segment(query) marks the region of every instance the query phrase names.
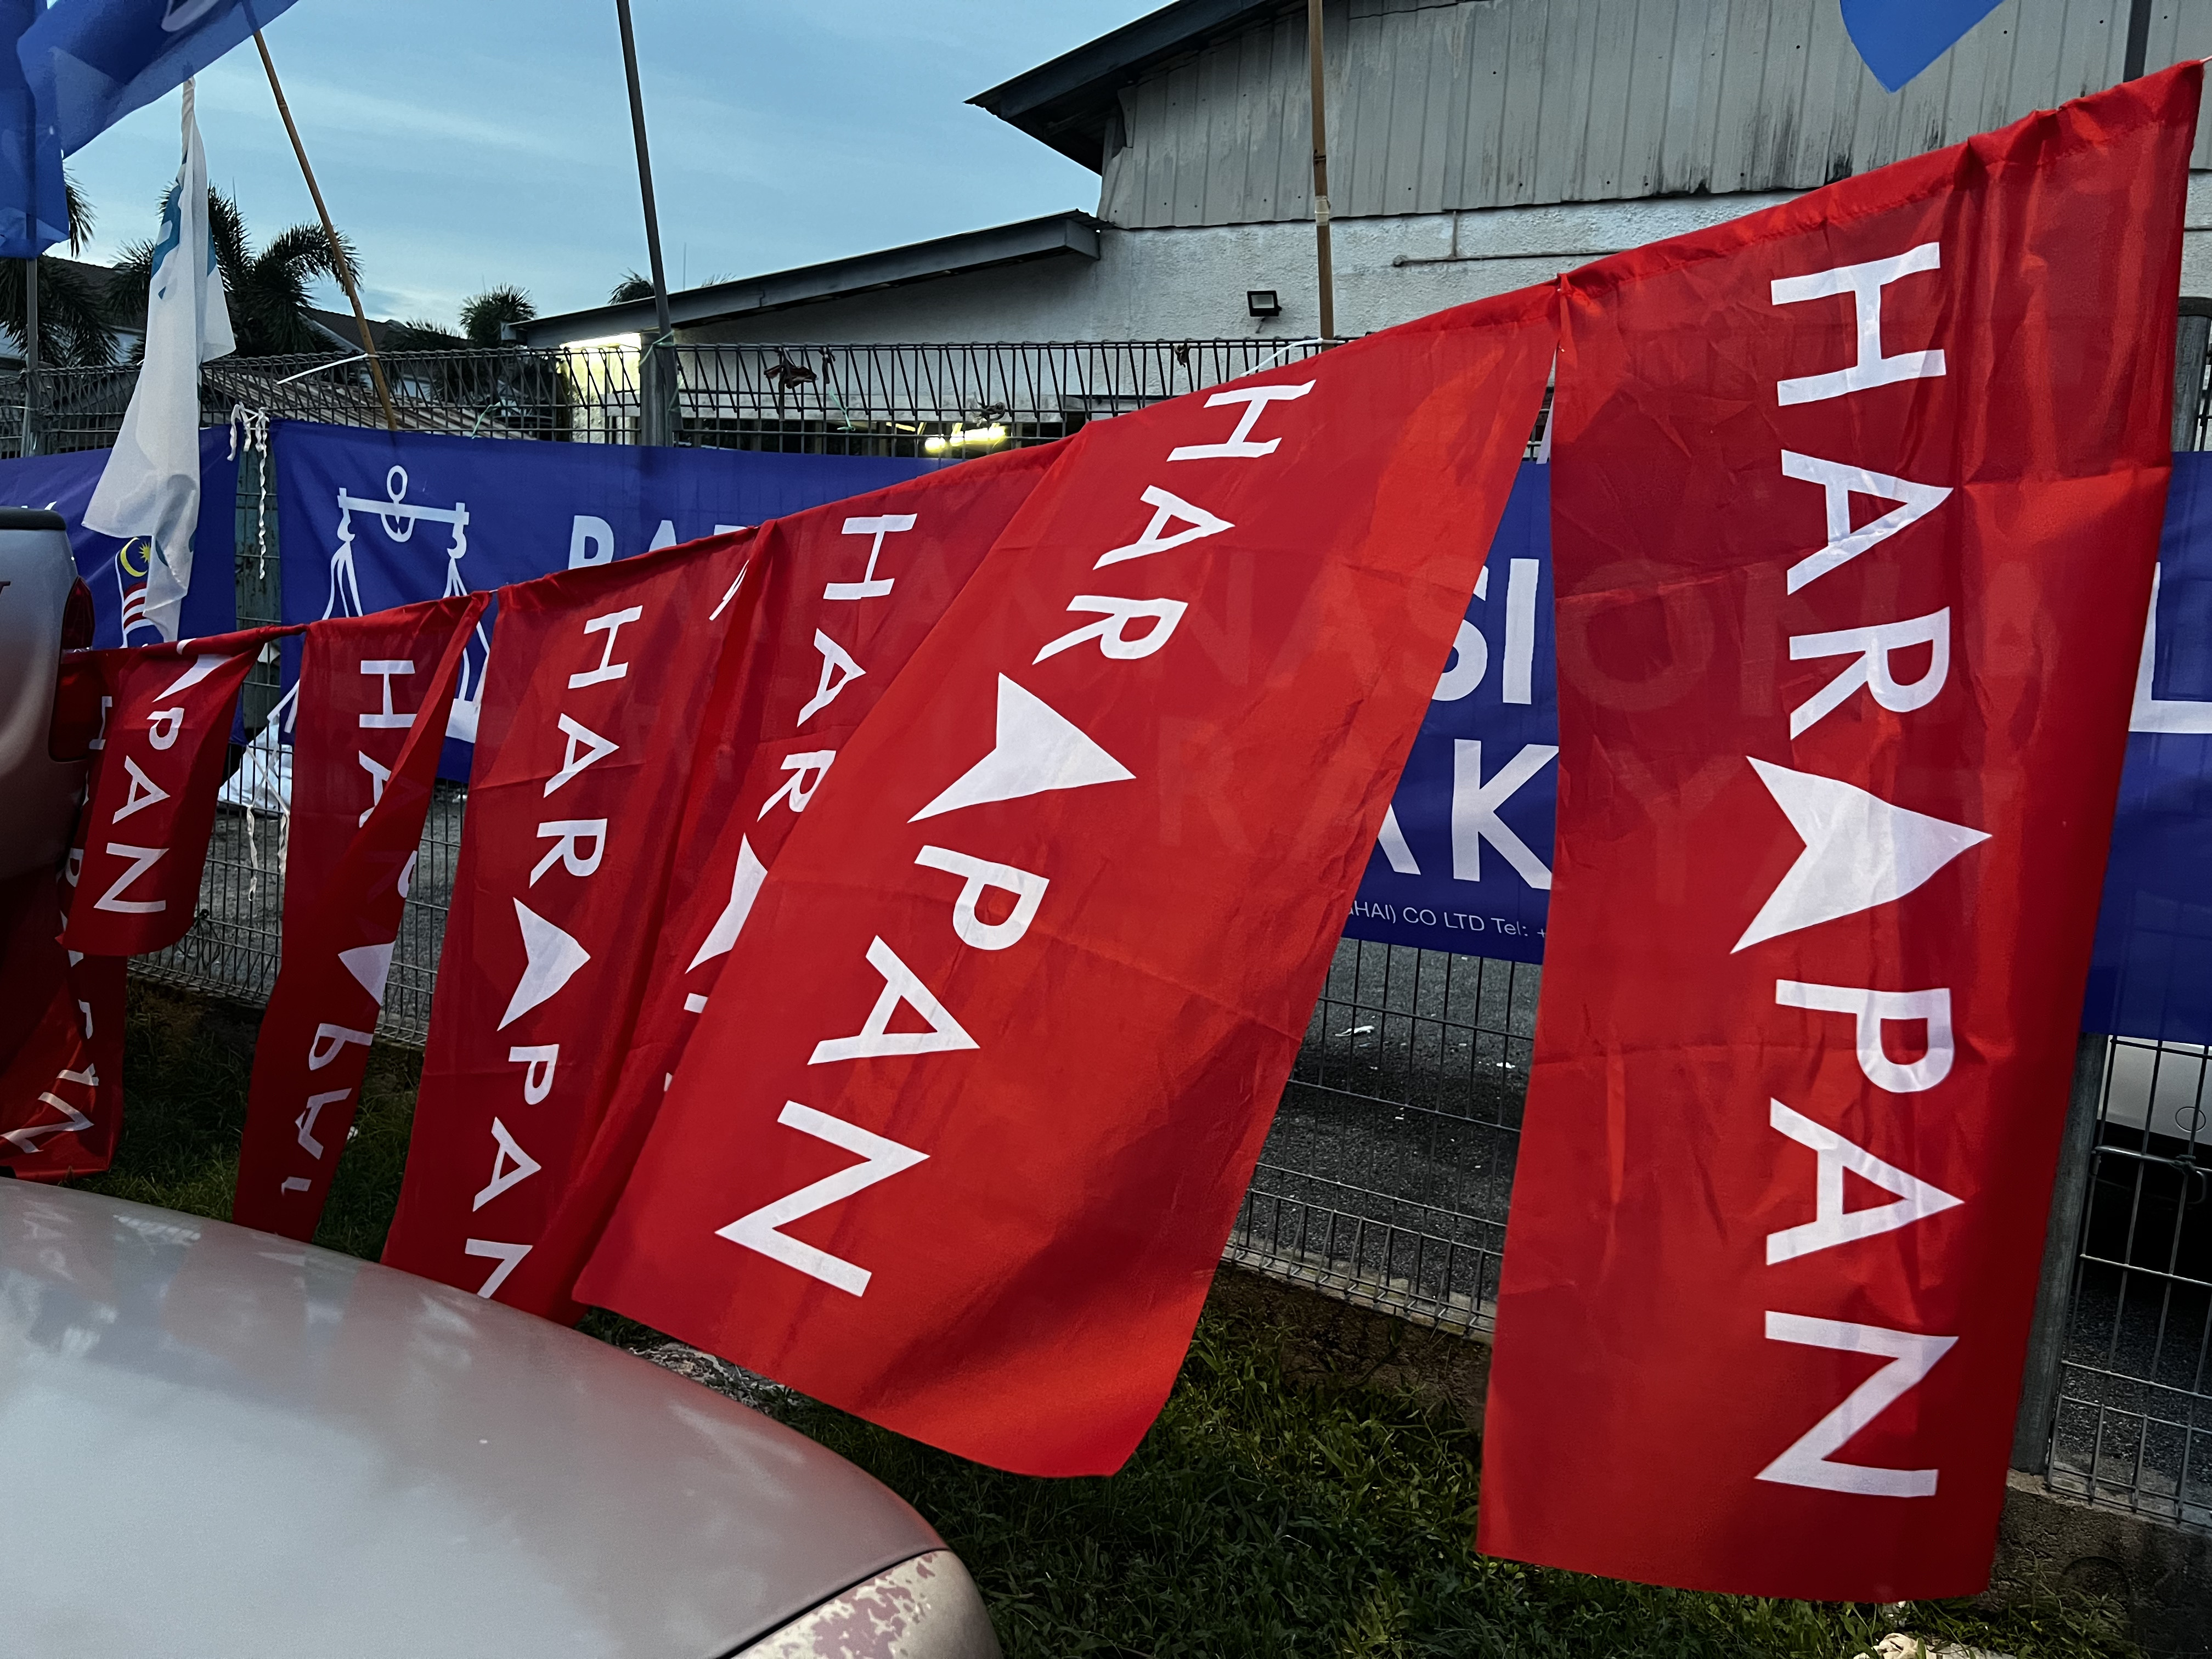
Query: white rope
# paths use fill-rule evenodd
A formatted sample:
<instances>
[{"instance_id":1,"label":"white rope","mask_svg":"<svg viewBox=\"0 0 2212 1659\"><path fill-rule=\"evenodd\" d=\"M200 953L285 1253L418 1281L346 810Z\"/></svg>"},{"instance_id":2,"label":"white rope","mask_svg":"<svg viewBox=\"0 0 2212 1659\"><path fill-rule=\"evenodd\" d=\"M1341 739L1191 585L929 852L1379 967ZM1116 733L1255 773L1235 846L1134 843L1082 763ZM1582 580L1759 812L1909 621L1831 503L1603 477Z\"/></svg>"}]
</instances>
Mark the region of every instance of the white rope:
<instances>
[{"instance_id":1,"label":"white rope","mask_svg":"<svg viewBox=\"0 0 2212 1659\"><path fill-rule=\"evenodd\" d=\"M269 412L249 409L241 403L234 403L229 416L228 459L239 460L243 453L258 453L262 459L257 471L257 499L254 531L258 582L265 589L267 584L269 498Z\"/></svg>"}]
</instances>

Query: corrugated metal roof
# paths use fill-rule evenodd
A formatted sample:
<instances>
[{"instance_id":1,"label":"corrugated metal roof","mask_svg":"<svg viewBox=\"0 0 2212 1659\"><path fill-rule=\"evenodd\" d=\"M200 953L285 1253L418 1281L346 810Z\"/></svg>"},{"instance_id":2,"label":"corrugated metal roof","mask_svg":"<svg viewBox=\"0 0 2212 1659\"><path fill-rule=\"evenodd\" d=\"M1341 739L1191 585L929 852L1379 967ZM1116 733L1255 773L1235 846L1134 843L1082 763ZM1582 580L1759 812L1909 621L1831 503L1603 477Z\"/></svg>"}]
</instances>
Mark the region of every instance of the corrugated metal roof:
<instances>
[{"instance_id":1,"label":"corrugated metal roof","mask_svg":"<svg viewBox=\"0 0 2212 1659\"><path fill-rule=\"evenodd\" d=\"M1896 95L1873 81L1844 33L1837 0L1330 0L1326 17L1333 210L1344 217L1671 195L1803 189L1950 143L2118 81L2124 56L2127 0L2005 0L1939 63ZM1297 6L1134 74L1118 91L1118 148L1105 155L1100 217L1125 228L1231 224L1304 218L1311 212L1304 9ZM2150 64L2212 55L2212 3L2162 0L2152 21ZM2212 167L2212 131L2200 131L2194 165Z\"/></svg>"}]
</instances>

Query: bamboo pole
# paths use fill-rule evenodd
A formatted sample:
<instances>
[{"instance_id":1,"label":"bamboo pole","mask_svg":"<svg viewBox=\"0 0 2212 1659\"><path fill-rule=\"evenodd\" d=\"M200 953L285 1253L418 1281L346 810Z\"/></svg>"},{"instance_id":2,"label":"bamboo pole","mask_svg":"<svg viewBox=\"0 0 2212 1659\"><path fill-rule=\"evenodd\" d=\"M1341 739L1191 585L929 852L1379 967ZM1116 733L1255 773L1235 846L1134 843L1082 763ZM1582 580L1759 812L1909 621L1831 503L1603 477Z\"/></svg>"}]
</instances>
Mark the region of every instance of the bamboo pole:
<instances>
[{"instance_id":1,"label":"bamboo pole","mask_svg":"<svg viewBox=\"0 0 2212 1659\"><path fill-rule=\"evenodd\" d=\"M373 380L389 431L398 431L394 406L348 260L320 191L262 33L257 29L253 36L281 116L328 240L340 283L351 307Z\"/></svg>"},{"instance_id":2,"label":"bamboo pole","mask_svg":"<svg viewBox=\"0 0 2212 1659\"><path fill-rule=\"evenodd\" d=\"M1335 339L1326 131L1322 0L1308 0L1314 214L1316 226L1319 310L1319 334L1325 346Z\"/></svg>"}]
</instances>

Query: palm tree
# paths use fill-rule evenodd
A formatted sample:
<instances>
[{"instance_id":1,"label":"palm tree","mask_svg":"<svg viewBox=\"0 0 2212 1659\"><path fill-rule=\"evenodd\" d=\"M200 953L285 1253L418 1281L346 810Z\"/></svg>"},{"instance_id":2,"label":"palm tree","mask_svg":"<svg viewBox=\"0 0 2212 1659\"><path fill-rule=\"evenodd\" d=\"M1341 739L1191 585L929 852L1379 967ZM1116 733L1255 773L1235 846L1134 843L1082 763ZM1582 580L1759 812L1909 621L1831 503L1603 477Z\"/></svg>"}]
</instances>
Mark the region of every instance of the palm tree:
<instances>
[{"instance_id":1,"label":"palm tree","mask_svg":"<svg viewBox=\"0 0 2212 1659\"><path fill-rule=\"evenodd\" d=\"M422 318L392 322L386 325L381 349L392 353L447 352L468 349L470 342L442 324Z\"/></svg>"},{"instance_id":2,"label":"palm tree","mask_svg":"<svg viewBox=\"0 0 2212 1659\"><path fill-rule=\"evenodd\" d=\"M319 225L294 225L276 234L257 252L251 249L242 216L234 201L212 187L209 193L209 219L239 354L246 357L329 352L332 343L310 325L311 284L319 278L359 280L357 260L351 246L342 236L336 252ZM125 248L114 268L115 322L143 329L155 244L149 239Z\"/></svg>"},{"instance_id":3,"label":"palm tree","mask_svg":"<svg viewBox=\"0 0 2212 1659\"><path fill-rule=\"evenodd\" d=\"M105 290L79 266L42 255L39 262L39 350L41 362L50 366L100 367L113 363L116 353ZM23 349L26 260L0 260L0 330L20 354ZM76 254L94 228L91 207L72 179L65 181L70 252Z\"/></svg>"},{"instance_id":4,"label":"palm tree","mask_svg":"<svg viewBox=\"0 0 2212 1659\"><path fill-rule=\"evenodd\" d=\"M497 285L470 297L459 306L459 332L443 323L420 319L389 325L383 340L387 353L415 354L404 371L413 382L427 386L442 400L477 412L471 431L546 433L561 426L567 391L561 373L544 356L514 349L502 336L507 326L535 318L538 310L525 289L515 285Z\"/></svg>"},{"instance_id":5,"label":"palm tree","mask_svg":"<svg viewBox=\"0 0 2212 1659\"><path fill-rule=\"evenodd\" d=\"M508 325L528 321L537 317L537 308L526 290L514 285L494 286L465 301L459 311L462 331L471 344L480 347L496 347L503 343L503 329Z\"/></svg>"},{"instance_id":6,"label":"palm tree","mask_svg":"<svg viewBox=\"0 0 2212 1659\"><path fill-rule=\"evenodd\" d=\"M455 351L477 348L495 348L507 344L502 331L507 325L531 320L538 313L526 289L514 285L498 285L468 298L459 307L459 332L437 321L418 319L392 324L386 333L386 349L397 352Z\"/></svg>"},{"instance_id":7,"label":"palm tree","mask_svg":"<svg viewBox=\"0 0 2212 1659\"><path fill-rule=\"evenodd\" d=\"M650 277L632 269L624 274L611 293L611 303L617 304L649 299L654 297L654 288ZM732 280L730 276L721 274L711 274L704 278L702 286L710 287Z\"/></svg>"}]
</instances>

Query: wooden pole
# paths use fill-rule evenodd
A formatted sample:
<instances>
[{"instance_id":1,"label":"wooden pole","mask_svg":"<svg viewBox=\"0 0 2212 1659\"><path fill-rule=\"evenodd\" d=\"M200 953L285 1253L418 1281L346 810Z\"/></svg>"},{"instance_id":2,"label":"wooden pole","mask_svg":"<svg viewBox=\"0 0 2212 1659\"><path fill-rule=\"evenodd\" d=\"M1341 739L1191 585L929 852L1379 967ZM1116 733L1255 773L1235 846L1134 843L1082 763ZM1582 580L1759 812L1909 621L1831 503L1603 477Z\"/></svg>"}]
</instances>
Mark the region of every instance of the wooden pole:
<instances>
[{"instance_id":1,"label":"wooden pole","mask_svg":"<svg viewBox=\"0 0 2212 1659\"><path fill-rule=\"evenodd\" d=\"M350 304L374 386L389 431L398 431L394 406L348 261L312 169L309 159L290 112L271 57L260 30L253 34L276 102L326 236L342 287Z\"/></svg>"},{"instance_id":2,"label":"wooden pole","mask_svg":"<svg viewBox=\"0 0 2212 1659\"><path fill-rule=\"evenodd\" d=\"M1326 134L1322 0L1308 0L1314 208L1319 301L1319 333L1325 345L1335 339Z\"/></svg>"}]
</instances>

